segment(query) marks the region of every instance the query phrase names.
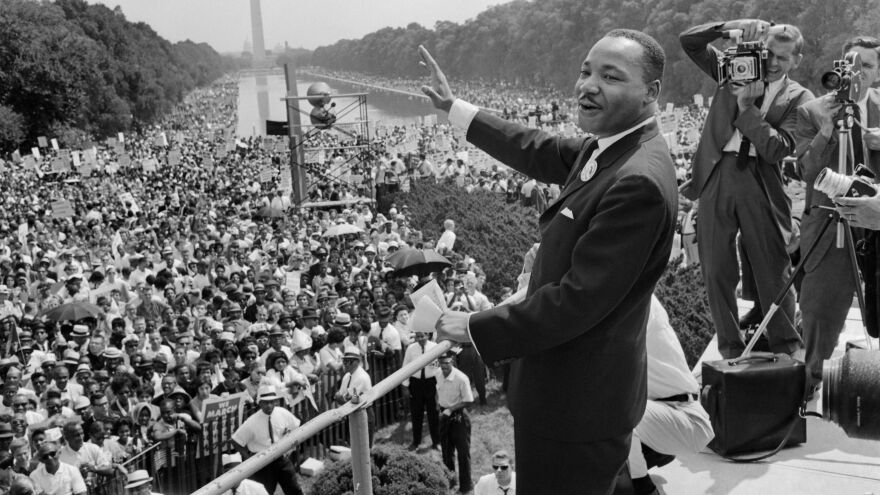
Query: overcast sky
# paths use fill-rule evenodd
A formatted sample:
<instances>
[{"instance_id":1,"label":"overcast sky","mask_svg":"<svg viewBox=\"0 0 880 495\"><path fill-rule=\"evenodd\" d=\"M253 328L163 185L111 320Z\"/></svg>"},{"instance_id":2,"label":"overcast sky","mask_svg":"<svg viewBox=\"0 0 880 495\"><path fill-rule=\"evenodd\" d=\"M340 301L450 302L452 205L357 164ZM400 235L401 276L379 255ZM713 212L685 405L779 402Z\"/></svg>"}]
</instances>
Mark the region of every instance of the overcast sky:
<instances>
[{"instance_id":1,"label":"overcast sky","mask_svg":"<svg viewBox=\"0 0 880 495\"><path fill-rule=\"evenodd\" d=\"M415 21L431 29L437 20L447 20L459 23L472 18L489 6L506 3L508 0L261 0L265 46L270 49L287 41L291 47L313 48L330 44L345 38L357 38L386 26L401 27ZM250 0L87 0L91 3L102 3L111 8L119 5L128 20L147 23L161 36L173 42L189 39L198 42L207 42L219 52L240 52L246 40L252 40L250 18Z\"/></svg>"}]
</instances>

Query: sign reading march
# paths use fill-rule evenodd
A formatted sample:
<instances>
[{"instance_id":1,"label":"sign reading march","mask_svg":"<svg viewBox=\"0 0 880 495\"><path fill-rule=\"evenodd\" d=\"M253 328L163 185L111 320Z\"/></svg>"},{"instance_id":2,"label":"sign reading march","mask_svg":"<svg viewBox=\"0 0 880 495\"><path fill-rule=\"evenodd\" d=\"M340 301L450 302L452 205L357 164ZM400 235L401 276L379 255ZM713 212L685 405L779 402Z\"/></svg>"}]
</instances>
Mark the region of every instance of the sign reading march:
<instances>
[{"instance_id":1,"label":"sign reading march","mask_svg":"<svg viewBox=\"0 0 880 495\"><path fill-rule=\"evenodd\" d=\"M246 391L223 397L206 399L202 404L202 411L203 420L202 425L205 438L204 445L218 445L225 444L230 439L232 434L243 421L243 407L245 402L249 397ZM205 452L198 455L209 454ZM210 438L206 437L210 434Z\"/></svg>"},{"instance_id":2,"label":"sign reading march","mask_svg":"<svg viewBox=\"0 0 880 495\"><path fill-rule=\"evenodd\" d=\"M56 200L51 203L52 212L53 218L67 218L75 216L75 212L69 200Z\"/></svg>"}]
</instances>

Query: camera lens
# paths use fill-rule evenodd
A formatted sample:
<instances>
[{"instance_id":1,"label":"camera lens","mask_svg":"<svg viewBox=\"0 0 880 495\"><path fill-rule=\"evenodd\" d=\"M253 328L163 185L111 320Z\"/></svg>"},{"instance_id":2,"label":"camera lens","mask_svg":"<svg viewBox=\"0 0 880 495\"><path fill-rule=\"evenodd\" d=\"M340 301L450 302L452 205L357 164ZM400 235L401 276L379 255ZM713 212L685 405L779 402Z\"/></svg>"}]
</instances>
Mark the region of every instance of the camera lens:
<instances>
[{"instance_id":1,"label":"camera lens","mask_svg":"<svg viewBox=\"0 0 880 495\"><path fill-rule=\"evenodd\" d=\"M824 89L831 90L835 90L839 87L841 82L841 78L839 74L835 71L825 72L821 78L821 84Z\"/></svg>"},{"instance_id":2,"label":"camera lens","mask_svg":"<svg viewBox=\"0 0 880 495\"><path fill-rule=\"evenodd\" d=\"M858 349L851 349L841 358L825 361L823 368L823 394L822 399L824 419L829 420L839 425L850 438L871 439L880 439L880 353Z\"/></svg>"}]
</instances>

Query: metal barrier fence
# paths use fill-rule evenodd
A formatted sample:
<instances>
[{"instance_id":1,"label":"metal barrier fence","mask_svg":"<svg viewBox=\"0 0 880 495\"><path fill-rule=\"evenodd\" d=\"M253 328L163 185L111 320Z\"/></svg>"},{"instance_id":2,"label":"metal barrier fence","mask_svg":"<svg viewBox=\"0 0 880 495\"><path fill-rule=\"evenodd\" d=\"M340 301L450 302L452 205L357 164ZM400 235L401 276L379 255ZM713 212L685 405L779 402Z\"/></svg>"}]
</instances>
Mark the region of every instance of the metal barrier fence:
<instances>
[{"instance_id":1,"label":"metal barrier fence","mask_svg":"<svg viewBox=\"0 0 880 495\"><path fill-rule=\"evenodd\" d=\"M130 472L141 469L147 470L154 479L153 490L168 495L190 494L222 474L221 455L235 451L231 444L231 436L240 424L236 416L224 416L222 420L203 423L201 434L189 435L154 444L122 465ZM318 410L316 411L306 399L293 406L292 411L304 424L322 413L335 408L334 398L345 372L341 371L322 374L316 383L314 397ZM306 457L324 458L330 446L348 444L349 433L347 423L339 421L297 445L296 455ZM408 402L404 400L402 388L398 386L375 401L372 406L376 420L375 428L381 428L405 419L408 411ZM400 368L399 356L372 356L368 357L369 373L373 384L381 382ZM114 477L100 476L87 484L88 495L121 495L125 493L126 477L118 475ZM256 411L258 407L252 403L245 406L244 419Z\"/></svg>"}]
</instances>

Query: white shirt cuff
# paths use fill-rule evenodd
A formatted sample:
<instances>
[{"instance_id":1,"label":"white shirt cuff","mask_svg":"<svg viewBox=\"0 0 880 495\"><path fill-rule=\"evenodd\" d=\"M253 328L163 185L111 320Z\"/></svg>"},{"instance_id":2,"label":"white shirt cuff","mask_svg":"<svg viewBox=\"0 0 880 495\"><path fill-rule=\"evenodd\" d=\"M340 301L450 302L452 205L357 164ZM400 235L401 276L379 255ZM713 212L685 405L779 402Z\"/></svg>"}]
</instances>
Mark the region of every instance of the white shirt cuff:
<instances>
[{"instance_id":1,"label":"white shirt cuff","mask_svg":"<svg viewBox=\"0 0 880 495\"><path fill-rule=\"evenodd\" d=\"M455 99L449 112L448 119L454 126L466 132L474 117L479 110L479 108L461 99Z\"/></svg>"},{"instance_id":2,"label":"white shirt cuff","mask_svg":"<svg viewBox=\"0 0 880 495\"><path fill-rule=\"evenodd\" d=\"M470 341L474 347L478 354L480 354L478 349L473 339L471 334L470 323L470 316L474 313L469 313L468 316L466 327L467 334Z\"/></svg>"}]
</instances>

